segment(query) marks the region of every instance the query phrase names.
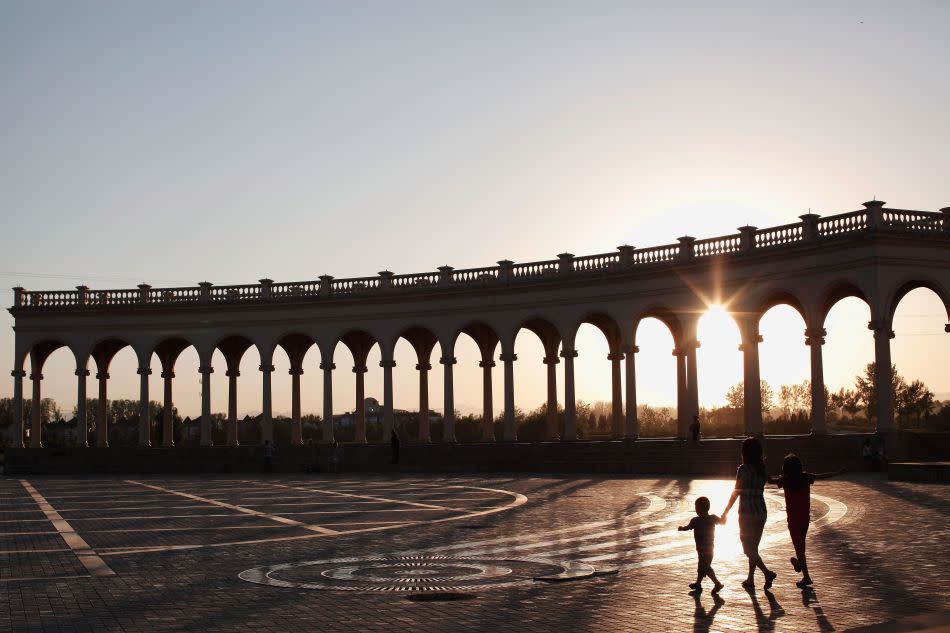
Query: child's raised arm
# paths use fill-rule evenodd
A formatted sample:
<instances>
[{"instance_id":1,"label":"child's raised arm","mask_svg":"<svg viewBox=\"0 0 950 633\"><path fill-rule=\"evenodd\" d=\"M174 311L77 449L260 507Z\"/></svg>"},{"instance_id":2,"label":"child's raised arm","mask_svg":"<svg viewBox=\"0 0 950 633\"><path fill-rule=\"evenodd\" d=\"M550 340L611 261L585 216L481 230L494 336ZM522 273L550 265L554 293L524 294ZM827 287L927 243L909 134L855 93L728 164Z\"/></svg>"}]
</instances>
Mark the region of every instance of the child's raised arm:
<instances>
[{"instance_id":1,"label":"child's raised arm","mask_svg":"<svg viewBox=\"0 0 950 633\"><path fill-rule=\"evenodd\" d=\"M842 474L846 472L846 468L843 467L836 471L824 473L816 474L814 476L816 480L822 479L826 479Z\"/></svg>"}]
</instances>

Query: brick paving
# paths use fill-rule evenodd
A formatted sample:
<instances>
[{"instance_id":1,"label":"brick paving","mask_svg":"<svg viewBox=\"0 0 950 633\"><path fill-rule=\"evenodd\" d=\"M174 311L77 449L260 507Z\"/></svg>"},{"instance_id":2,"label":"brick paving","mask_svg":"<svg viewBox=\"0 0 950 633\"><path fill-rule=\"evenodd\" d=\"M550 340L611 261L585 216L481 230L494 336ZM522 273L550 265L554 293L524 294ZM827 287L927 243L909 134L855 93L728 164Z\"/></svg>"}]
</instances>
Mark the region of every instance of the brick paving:
<instances>
[{"instance_id":1,"label":"brick paving","mask_svg":"<svg viewBox=\"0 0 950 633\"><path fill-rule=\"evenodd\" d=\"M51 522L18 477L0 480L0 631L296 631L787 631L908 630L950 623L950 527L950 486L889 482L874 474L854 474L815 485L809 551L815 589L803 592L795 587L781 496L771 491L763 557L780 574L772 593L741 589L746 567L736 538L735 513L717 535L716 571L726 585L720 598L687 592L696 567L691 535L674 529L687 521L696 495L710 496L714 513L723 509L731 481L569 476L388 477L356 476L25 478L64 521ZM558 584L531 579L560 571L569 561L589 566L607 574ZM98 556L112 575L92 575L81 557ZM406 597L433 594L446 599L445 590L454 591L458 600L414 601ZM85 548L59 533L73 530ZM444 591L406 590L438 587Z\"/></svg>"}]
</instances>

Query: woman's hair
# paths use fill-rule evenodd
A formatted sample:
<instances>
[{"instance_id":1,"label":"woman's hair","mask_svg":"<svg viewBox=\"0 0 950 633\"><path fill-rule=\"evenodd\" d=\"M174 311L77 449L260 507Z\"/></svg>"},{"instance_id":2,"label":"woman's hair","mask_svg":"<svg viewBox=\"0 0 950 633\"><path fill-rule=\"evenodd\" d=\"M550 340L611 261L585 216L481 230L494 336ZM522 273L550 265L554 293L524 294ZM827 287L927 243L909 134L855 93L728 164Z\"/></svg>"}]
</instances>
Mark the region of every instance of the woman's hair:
<instances>
[{"instance_id":1,"label":"woman's hair","mask_svg":"<svg viewBox=\"0 0 950 633\"><path fill-rule=\"evenodd\" d=\"M799 489L805 486L806 483L802 461L795 453L790 453L784 457L782 469L783 485L786 489Z\"/></svg>"},{"instance_id":2,"label":"woman's hair","mask_svg":"<svg viewBox=\"0 0 950 633\"><path fill-rule=\"evenodd\" d=\"M743 441L741 449L742 463L756 470L759 475L765 476L766 470L762 447L760 441L754 437L748 437Z\"/></svg>"}]
</instances>

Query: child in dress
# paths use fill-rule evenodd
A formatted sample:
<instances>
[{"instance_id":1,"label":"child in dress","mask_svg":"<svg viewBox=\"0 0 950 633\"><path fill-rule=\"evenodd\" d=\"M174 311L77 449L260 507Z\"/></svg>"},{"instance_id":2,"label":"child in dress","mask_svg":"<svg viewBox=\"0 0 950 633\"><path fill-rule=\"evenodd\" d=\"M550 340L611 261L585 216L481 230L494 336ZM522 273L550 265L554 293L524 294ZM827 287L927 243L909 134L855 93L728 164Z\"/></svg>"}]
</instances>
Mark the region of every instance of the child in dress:
<instances>
[{"instance_id":1,"label":"child in dress","mask_svg":"<svg viewBox=\"0 0 950 633\"><path fill-rule=\"evenodd\" d=\"M814 474L804 471L800 457L790 453L784 458L781 476L773 482L784 491L788 527L796 555L789 560L796 572L802 572L803 578L795 584L800 588L805 588L813 583L808 571L805 549L806 536L810 521L810 487L817 480L831 477L845 471L842 469L833 473Z\"/></svg>"},{"instance_id":2,"label":"child in dress","mask_svg":"<svg viewBox=\"0 0 950 633\"><path fill-rule=\"evenodd\" d=\"M693 530L698 557L697 581L688 585L691 589L697 592L701 591L701 584L706 575L715 583L711 594L717 594L724 586L717 578L711 566L713 557L715 530L716 525L725 523L725 519L709 514L710 502L708 498L703 496L698 498L695 502L695 508L697 516L693 517L687 525L678 527L679 531Z\"/></svg>"}]
</instances>

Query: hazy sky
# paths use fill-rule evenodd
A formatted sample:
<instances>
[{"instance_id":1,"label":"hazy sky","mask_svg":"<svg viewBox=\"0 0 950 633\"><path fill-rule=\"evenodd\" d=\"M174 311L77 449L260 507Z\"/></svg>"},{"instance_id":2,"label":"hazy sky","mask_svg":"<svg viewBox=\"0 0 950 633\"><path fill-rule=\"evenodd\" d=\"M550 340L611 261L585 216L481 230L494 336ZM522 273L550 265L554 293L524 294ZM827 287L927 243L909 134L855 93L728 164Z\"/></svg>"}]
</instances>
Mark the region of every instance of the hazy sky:
<instances>
[{"instance_id":1,"label":"hazy sky","mask_svg":"<svg viewBox=\"0 0 950 633\"><path fill-rule=\"evenodd\" d=\"M950 2L723 3L307 2L49 2L0 0L0 282L32 288L119 287L140 283L181 284L313 279L325 272L340 277L492 264L502 258L524 261L609 251L622 242L647 247L687 234L702 237L730 233L738 226L786 224L808 209L825 214L852 210L875 195L896 207L931 210L950 205L950 38ZM901 306L894 345L899 370L950 396L950 336L941 332L946 319L933 295L920 291ZM832 388L846 384L874 354L864 305L851 299L834 308L826 350L827 380ZM797 317L780 308L764 324L763 376L776 384L807 378L808 358ZM673 402L675 379L669 335L656 328L639 359L641 402ZM610 397L606 344L587 329L578 342L578 397L590 401ZM531 409L545 398L539 343L519 338L518 405ZM725 387L741 378L741 357L731 341L721 352L735 359L735 374L723 371L706 341L700 355L700 390L705 403L721 402ZM456 401L465 409L478 409L480 377L473 344L458 353ZM76 402L72 362L61 350L47 364L45 391L69 409ZM407 343L397 353L396 407L414 408L417 388ZM177 403L186 415L198 412L198 384L187 354L178 368ZM134 362L128 349L114 361L111 396L138 397ZM240 408L260 410L258 359L246 359ZM319 374L313 353L304 380L304 411L320 412ZM275 382L275 411L289 411L289 377L281 357ZM352 373L337 372L336 409L352 408ZM12 360L12 318L3 314L0 357ZM227 405L222 364L212 390L217 411ZM430 389L433 408L441 407L441 371L434 369ZM381 370L373 364L366 393L381 394ZM781 336L795 338L794 354L767 346ZM0 380L0 396L12 393L12 379Z\"/></svg>"}]
</instances>

